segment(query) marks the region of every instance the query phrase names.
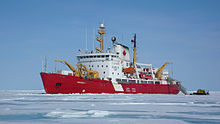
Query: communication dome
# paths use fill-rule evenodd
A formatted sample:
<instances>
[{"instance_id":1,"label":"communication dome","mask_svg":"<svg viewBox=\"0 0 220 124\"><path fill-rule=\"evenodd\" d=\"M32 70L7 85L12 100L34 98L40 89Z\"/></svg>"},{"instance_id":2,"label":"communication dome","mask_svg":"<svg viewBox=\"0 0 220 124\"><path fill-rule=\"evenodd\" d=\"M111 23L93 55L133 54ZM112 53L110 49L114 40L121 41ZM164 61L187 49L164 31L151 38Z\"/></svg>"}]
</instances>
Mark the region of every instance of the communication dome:
<instances>
[{"instance_id":1,"label":"communication dome","mask_svg":"<svg viewBox=\"0 0 220 124\"><path fill-rule=\"evenodd\" d=\"M103 29L105 28L104 24L100 24L100 28Z\"/></svg>"},{"instance_id":2,"label":"communication dome","mask_svg":"<svg viewBox=\"0 0 220 124\"><path fill-rule=\"evenodd\" d=\"M111 39L113 43L116 41L116 37L114 35Z\"/></svg>"}]
</instances>

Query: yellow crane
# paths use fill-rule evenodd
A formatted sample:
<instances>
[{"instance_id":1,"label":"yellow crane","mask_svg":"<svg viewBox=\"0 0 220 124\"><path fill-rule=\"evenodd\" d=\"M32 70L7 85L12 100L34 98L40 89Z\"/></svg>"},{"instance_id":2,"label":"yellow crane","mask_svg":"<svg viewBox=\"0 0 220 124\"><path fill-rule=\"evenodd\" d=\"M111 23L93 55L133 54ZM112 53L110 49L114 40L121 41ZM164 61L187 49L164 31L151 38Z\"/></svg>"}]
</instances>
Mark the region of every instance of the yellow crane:
<instances>
[{"instance_id":1,"label":"yellow crane","mask_svg":"<svg viewBox=\"0 0 220 124\"><path fill-rule=\"evenodd\" d=\"M79 74L80 77L84 77L83 71L84 71L81 65L82 64L78 64L75 66L77 66Z\"/></svg>"},{"instance_id":2,"label":"yellow crane","mask_svg":"<svg viewBox=\"0 0 220 124\"><path fill-rule=\"evenodd\" d=\"M162 72L168 63L169 64L174 64L171 62L166 62L165 64L160 67L157 71L155 75L156 78L161 79L162 77Z\"/></svg>"},{"instance_id":3,"label":"yellow crane","mask_svg":"<svg viewBox=\"0 0 220 124\"><path fill-rule=\"evenodd\" d=\"M99 78L99 73L96 71L91 70L87 69L85 65L81 64L77 64L77 66L80 72L81 76L83 76L82 70L83 71L85 71L88 78L90 79L95 78Z\"/></svg>"},{"instance_id":4,"label":"yellow crane","mask_svg":"<svg viewBox=\"0 0 220 124\"><path fill-rule=\"evenodd\" d=\"M73 67L73 66L66 61L62 60L55 60L55 62L59 62L64 63L73 71L75 77L76 76L80 76L79 73L79 71Z\"/></svg>"}]
</instances>

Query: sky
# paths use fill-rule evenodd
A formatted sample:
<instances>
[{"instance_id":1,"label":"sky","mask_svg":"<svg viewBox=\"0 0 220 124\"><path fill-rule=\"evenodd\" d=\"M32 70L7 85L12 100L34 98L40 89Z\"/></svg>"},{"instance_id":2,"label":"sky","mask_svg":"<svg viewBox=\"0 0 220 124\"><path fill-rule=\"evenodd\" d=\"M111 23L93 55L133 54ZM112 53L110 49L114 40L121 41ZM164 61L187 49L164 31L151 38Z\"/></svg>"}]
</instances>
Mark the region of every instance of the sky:
<instances>
[{"instance_id":1,"label":"sky","mask_svg":"<svg viewBox=\"0 0 220 124\"><path fill-rule=\"evenodd\" d=\"M219 91L220 89L220 29L220 1L218 0L141 0L80 0L0 0L0 71L0 82L2 90L43 89L40 73L42 70L42 61L46 55L48 59L48 71L54 71L55 64L59 68L68 69L65 65L58 64L53 63L55 59L64 59L74 65L76 64L76 57L79 49L86 50L86 38L87 40L87 49L92 50L95 46L99 46L98 42L93 42L94 36L97 35L97 29L102 22L106 27L106 34L104 38L105 49L112 46L111 37L115 35L117 42L127 45L132 49L131 39L136 32L137 36L137 52L138 62L143 63L152 63L154 67L161 67L166 61L175 63L166 67L166 69L170 70L173 78L182 81L183 86L188 90L196 90L200 88L206 89L212 91Z\"/></svg>"}]
</instances>

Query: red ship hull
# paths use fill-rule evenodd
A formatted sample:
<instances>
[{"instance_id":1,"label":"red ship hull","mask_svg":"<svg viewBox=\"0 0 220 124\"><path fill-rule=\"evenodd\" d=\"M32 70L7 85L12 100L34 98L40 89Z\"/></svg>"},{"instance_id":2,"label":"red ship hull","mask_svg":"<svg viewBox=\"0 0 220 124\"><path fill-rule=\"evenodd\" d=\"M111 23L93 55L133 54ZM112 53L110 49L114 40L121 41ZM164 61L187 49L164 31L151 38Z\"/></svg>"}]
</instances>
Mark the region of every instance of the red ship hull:
<instances>
[{"instance_id":1,"label":"red ship hull","mask_svg":"<svg viewBox=\"0 0 220 124\"><path fill-rule=\"evenodd\" d=\"M145 94L178 94L179 90L175 87L173 85L167 84L146 84L134 83L130 83L124 84L126 83L121 83L121 85L123 89L123 91L116 91L111 81L95 79L89 80L87 80L83 78L74 76L64 75L52 73L43 73L42 71L41 76L46 94L47 93L50 94L59 94L57 93L65 94L78 93L83 94L88 93L99 94L104 93L113 94L117 93L132 94L140 94L138 93Z\"/></svg>"}]
</instances>

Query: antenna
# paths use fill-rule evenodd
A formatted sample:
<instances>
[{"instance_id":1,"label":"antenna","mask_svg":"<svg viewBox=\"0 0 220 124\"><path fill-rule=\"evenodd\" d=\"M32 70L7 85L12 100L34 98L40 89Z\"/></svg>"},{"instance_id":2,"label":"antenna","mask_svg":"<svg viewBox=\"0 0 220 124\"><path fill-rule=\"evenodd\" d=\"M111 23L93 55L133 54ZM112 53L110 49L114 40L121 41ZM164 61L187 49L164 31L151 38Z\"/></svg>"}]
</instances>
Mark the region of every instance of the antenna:
<instances>
[{"instance_id":1,"label":"antenna","mask_svg":"<svg viewBox=\"0 0 220 124\"><path fill-rule=\"evenodd\" d=\"M41 64L42 68L41 66L41 72L43 72L43 63L44 65L43 60L42 58L42 66Z\"/></svg>"},{"instance_id":2,"label":"antenna","mask_svg":"<svg viewBox=\"0 0 220 124\"><path fill-rule=\"evenodd\" d=\"M55 74L57 69L57 64L55 62L55 68L54 66Z\"/></svg>"},{"instance_id":3,"label":"antenna","mask_svg":"<svg viewBox=\"0 0 220 124\"><path fill-rule=\"evenodd\" d=\"M174 78L173 75L173 64L171 65L171 69L172 73L171 71L172 75L172 78Z\"/></svg>"},{"instance_id":4,"label":"antenna","mask_svg":"<svg viewBox=\"0 0 220 124\"><path fill-rule=\"evenodd\" d=\"M88 50L87 47L87 27L85 31L86 37L86 52Z\"/></svg>"},{"instance_id":5,"label":"antenna","mask_svg":"<svg viewBox=\"0 0 220 124\"><path fill-rule=\"evenodd\" d=\"M44 68L45 66L44 70L45 68L45 72L47 72L47 57L45 55L45 63Z\"/></svg>"},{"instance_id":6,"label":"antenna","mask_svg":"<svg viewBox=\"0 0 220 124\"><path fill-rule=\"evenodd\" d=\"M95 41L95 28L93 28L93 51L95 51L95 43L94 45Z\"/></svg>"}]
</instances>

